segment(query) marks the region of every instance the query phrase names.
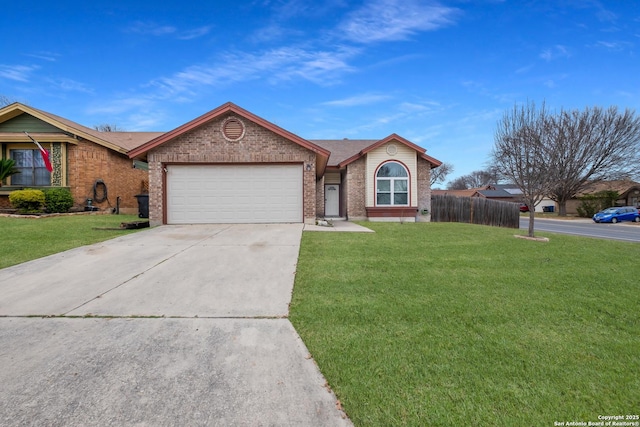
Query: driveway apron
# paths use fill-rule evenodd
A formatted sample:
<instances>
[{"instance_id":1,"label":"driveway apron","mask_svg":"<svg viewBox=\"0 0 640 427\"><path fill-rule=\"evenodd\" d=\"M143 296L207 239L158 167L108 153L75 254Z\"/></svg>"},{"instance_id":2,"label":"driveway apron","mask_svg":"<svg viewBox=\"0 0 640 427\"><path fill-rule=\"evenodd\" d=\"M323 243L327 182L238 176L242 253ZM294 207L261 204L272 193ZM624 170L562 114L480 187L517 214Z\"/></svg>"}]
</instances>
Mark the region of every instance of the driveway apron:
<instances>
[{"instance_id":1,"label":"driveway apron","mask_svg":"<svg viewBox=\"0 0 640 427\"><path fill-rule=\"evenodd\" d=\"M341 426L351 426L287 317L302 230L302 224L162 226L0 270L0 425L98 425Z\"/></svg>"}]
</instances>

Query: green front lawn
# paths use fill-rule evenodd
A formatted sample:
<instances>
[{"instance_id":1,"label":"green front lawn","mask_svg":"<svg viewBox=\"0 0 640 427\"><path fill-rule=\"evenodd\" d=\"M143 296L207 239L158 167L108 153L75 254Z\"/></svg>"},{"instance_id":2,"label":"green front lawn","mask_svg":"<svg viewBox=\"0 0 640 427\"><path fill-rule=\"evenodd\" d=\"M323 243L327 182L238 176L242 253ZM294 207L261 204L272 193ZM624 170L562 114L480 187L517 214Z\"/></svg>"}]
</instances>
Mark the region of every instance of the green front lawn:
<instances>
[{"instance_id":1,"label":"green front lawn","mask_svg":"<svg viewBox=\"0 0 640 427\"><path fill-rule=\"evenodd\" d=\"M139 220L137 216L127 215L89 214L91 215L79 215L33 218L0 217L0 237L1 241L0 258L0 268L6 267L67 250L76 247L99 242L140 230L104 230L98 228L118 228L122 222L127 222Z\"/></svg>"},{"instance_id":2,"label":"green front lawn","mask_svg":"<svg viewBox=\"0 0 640 427\"><path fill-rule=\"evenodd\" d=\"M366 223L376 234L306 232L303 236L290 315L292 321L355 426L450 426L454 425L553 426L555 421L598 421L598 415L637 414L640 409L640 281L638 277L639 244L548 234L548 243L513 238L515 230L451 223L409 224Z\"/></svg>"}]
</instances>

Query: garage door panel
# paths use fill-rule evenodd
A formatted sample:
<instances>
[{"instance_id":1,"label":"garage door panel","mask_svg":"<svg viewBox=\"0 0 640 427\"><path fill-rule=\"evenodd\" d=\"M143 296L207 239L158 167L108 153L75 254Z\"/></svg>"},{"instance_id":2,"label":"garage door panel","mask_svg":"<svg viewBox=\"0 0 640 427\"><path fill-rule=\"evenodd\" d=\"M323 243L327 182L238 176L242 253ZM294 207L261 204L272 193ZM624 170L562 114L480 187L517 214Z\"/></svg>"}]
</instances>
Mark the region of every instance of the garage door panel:
<instances>
[{"instance_id":1,"label":"garage door panel","mask_svg":"<svg viewBox=\"0 0 640 427\"><path fill-rule=\"evenodd\" d=\"M167 179L167 222L171 224L190 223L259 223L282 222L302 222L303 199L302 166L298 165L178 165L168 166Z\"/></svg>"}]
</instances>

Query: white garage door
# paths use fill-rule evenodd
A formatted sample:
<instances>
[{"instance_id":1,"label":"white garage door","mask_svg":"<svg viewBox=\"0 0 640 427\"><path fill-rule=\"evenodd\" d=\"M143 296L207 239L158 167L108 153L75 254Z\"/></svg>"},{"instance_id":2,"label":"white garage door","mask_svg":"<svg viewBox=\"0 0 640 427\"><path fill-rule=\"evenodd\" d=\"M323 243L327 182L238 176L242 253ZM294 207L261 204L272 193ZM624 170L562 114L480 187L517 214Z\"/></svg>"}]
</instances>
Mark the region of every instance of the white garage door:
<instances>
[{"instance_id":1,"label":"white garage door","mask_svg":"<svg viewBox=\"0 0 640 427\"><path fill-rule=\"evenodd\" d=\"M172 224L217 223L270 223L303 222L303 188L302 165L174 165L167 167L167 223Z\"/></svg>"}]
</instances>

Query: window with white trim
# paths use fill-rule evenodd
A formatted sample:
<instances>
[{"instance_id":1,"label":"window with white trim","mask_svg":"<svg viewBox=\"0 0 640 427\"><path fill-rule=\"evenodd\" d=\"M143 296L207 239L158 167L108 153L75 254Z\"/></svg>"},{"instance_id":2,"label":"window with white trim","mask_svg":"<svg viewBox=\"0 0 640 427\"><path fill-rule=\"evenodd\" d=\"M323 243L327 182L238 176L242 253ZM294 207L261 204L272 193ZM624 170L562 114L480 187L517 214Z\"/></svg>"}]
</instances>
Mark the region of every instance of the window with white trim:
<instances>
[{"instance_id":1,"label":"window with white trim","mask_svg":"<svg viewBox=\"0 0 640 427\"><path fill-rule=\"evenodd\" d=\"M376 174L376 205L381 206L406 206L409 204L408 173L405 167L401 164L397 162L388 162L381 165Z\"/></svg>"},{"instance_id":2,"label":"window with white trim","mask_svg":"<svg viewBox=\"0 0 640 427\"><path fill-rule=\"evenodd\" d=\"M39 150L35 149L11 149L9 157L15 161L15 167L21 172L11 176L11 186L51 186L51 174L47 169Z\"/></svg>"}]
</instances>

